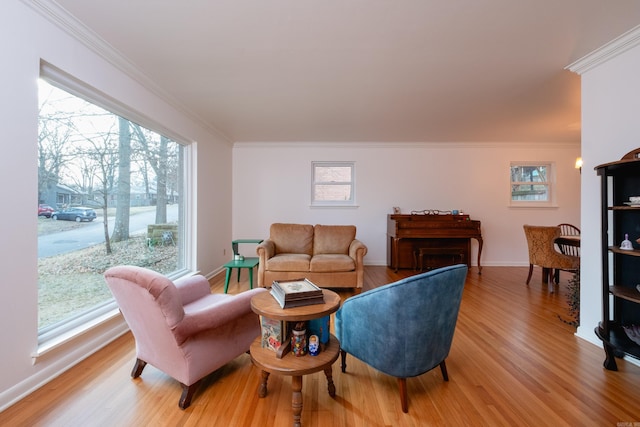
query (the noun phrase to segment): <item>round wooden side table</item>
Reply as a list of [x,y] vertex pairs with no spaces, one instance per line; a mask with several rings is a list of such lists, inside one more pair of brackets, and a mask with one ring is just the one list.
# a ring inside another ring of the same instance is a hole
[[[296,356],[291,352],[285,354],[282,358],[278,358],[273,350],[262,347],[260,336],[250,345],[250,353],[253,363],[262,370],[261,381],[258,392],[259,397],[265,397],[267,393],[267,383],[270,373],[292,376],[292,399],[293,427],[301,427],[302,399],[302,376],[323,370],[327,379],[328,387],[328,392],[331,397],[335,397],[335,387],[332,377],[332,365],[337,359],[340,352],[339,340],[331,334],[328,342],[323,350],[316,356],[307,355],[303,356]],[[324,303],[283,309],[269,293],[262,293],[253,297],[251,301],[252,310],[259,315],[272,319],[290,322],[303,321],[324,317],[338,310],[340,303],[340,296],[332,291],[323,288]]]

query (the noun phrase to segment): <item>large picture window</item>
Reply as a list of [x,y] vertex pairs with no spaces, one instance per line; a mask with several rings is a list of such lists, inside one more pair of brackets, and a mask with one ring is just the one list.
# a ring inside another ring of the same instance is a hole
[[73,83],[70,91],[66,79],[60,83],[45,72],[39,84],[38,193],[38,319],[40,342],[45,341],[113,309],[115,304],[103,278],[104,271],[114,265],[128,264],[146,267],[169,276],[177,276],[185,270],[185,182],[186,146],[161,133],[126,118],[121,111],[105,108],[99,93],[94,100],[89,89],[83,94]]

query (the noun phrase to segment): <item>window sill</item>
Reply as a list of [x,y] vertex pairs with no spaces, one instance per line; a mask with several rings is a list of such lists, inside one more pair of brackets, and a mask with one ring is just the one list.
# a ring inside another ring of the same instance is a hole
[[512,204],[508,206],[508,208],[519,209],[558,209],[559,207],[558,205],[554,204]]
[[344,209],[355,209],[359,208],[359,205],[344,205],[340,204],[324,205],[315,205],[313,204],[309,206],[312,209],[325,209],[329,208]]
[[91,330],[96,327],[102,325],[120,315],[119,309],[117,307],[82,324],[63,333],[49,339],[39,344],[37,350],[31,355],[34,363],[41,357]]

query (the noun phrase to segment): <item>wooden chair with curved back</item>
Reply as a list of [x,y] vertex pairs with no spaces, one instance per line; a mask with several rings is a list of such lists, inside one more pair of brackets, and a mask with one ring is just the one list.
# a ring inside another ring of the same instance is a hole
[[[559,224],[561,237],[579,237],[581,233],[580,229],[572,224],[566,223]],[[580,257],[580,244],[569,244],[558,242],[556,242],[562,254],[573,256]],[[554,275],[556,283],[560,282],[559,281],[559,274],[560,270],[556,270]]]
[[[579,228],[571,224],[566,223],[562,223],[558,225],[560,228],[560,236],[580,236],[581,232]],[[580,257],[580,246],[578,245],[558,244],[560,250],[563,254]]]
[[543,226],[523,225],[528,246],[530,267],[526,284],[528,285],[532,276],[533,266],[537,265],[543,268],[543,282],[549,283],[549,291],[553,293],[554,272],[555,270],[575,271],[579,269],[580,261],[580,257],[563,254],[555,249],[555,241],[561,234],[561,228],[558,226]]

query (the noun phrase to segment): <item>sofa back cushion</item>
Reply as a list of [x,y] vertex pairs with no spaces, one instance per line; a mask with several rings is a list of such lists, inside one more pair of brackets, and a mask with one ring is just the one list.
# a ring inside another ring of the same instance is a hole
[[355,238],[356,234],[356,227],[352,225],[315,225],[314,229],[313,250],[313,254],[348,254],[350,245]]
[[314,234],[314,229],[312,225],[306,224],[273,223],[270,228],[270,239],[275,243],[275,254],[288,253],[303,254],[312,255]]

